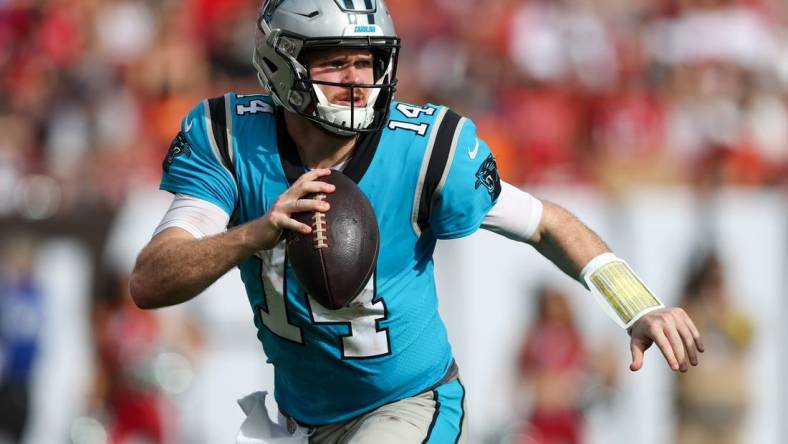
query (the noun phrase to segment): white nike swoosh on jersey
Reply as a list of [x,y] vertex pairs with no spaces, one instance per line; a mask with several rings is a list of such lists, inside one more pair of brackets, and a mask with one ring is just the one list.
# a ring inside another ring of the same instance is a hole
[[478,152],[479,145],[479,141],[477,137],[473,150],[469,149],[468,153],[471,160],[475,159]]
[[192,120],[187,120],[184,126],[185,130],[185,132],[189,132],[191,128],[193,123]]

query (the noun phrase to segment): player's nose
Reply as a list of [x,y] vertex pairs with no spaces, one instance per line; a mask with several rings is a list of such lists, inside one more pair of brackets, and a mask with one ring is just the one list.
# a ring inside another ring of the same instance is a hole
[[351,83],[364,83],[365,76],[368,70],[361,62],[363,62],[363,59],[353,57],[347,64],[343,72],[344,81]]
[[361,70],[357,68],[354,64],[350,64],[348,67],[343,70],[343,81],[347,83],[361,83]]

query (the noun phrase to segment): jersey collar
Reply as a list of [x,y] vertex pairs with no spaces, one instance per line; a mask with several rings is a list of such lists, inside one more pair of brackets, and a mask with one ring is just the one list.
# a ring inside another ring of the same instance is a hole
[[[277,105],[276,112],[277,144],[283,169],[289,183],[293,183],[304,173],[305,168],[296,148],[295,143],[287,130],[282,108]],[[365,133],[360,136],[353,153],[342,172],[357,183],[362,179],[373,159],[379,143],[383,130]]]

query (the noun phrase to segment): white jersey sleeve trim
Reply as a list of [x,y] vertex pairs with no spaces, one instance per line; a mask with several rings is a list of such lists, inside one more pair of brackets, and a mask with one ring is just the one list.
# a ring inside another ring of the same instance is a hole
[[222,208],[208,201],[177,193],[174,197],[168,210],[154,232],[154,236],[169,228],[176,227],[183,229],[191,234],[196,238],[201,238],[221,233],[225,231],[230,218]]
[[[235,188],[237,196],[239,193],[238,185],[233,174],[224,162],[218,145],[216,141],[216,136],[214,133],[210,107],[208,99],[204,99],[203,104],[205,112],[205,130],[209,144],[217,162],[229,176]],[[231,162],[233,162],[232,130],[232,120],[226,120],[227,148],[228,154],[230,157]],[[225,106],[229,103],[229,96],[225,94]],[[226,114],[226,119],[230,116]]]
[[501,192],[496,202],[483,221],[481,227],[513,240],[524,242],[528,241],[537,231],[543,212],[543,205],[541,201],[528,193],[514,186],[502,181],[501,186]]
[[418,180],[414,195],[414,200],[411,218],[411,224],[414,231],[419,237],[421,234],[421,228],[418,223],[419,209],[421,205],[422,190],[425,185],[425,181],[429,164],[431,159],[434,146],[438,131],[443,120],[448,110],[446,107],[441,107],[432,125],[432,130],[427,144],[421,166]]

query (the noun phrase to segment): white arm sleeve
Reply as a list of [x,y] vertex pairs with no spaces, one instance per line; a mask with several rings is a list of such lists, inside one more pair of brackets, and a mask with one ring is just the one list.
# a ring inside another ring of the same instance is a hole
[[177,227],[185,230],[197,238],[201,238],[225,232],[229,217],[221,208],[214,204],[204,200],[181,194],[175,194],[171,205],[153,234],[154,236],[168,228]]
[[505,182],[501,182],[502,189],[497,201],[483,221],[481,227],[513,240],[524,242],[530,239],[536,231],[541,220],[543,209],[542,202],[528,193]]

